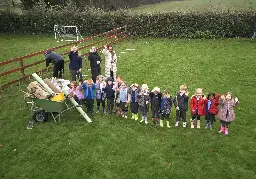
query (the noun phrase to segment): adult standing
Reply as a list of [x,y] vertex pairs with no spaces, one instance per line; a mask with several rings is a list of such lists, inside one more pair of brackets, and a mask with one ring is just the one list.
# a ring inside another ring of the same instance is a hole
[[97,76],[101,75],[100,74],[100,70],[101,72],[100,68],[101,58],[97,51],[96,47],[92,47],[90,50],[88,58],[89,62],[90,60],[90,65],[91,69],[92,79],[94,82],[95,84]]
[[105,59],[105,76],[106,78],[111,77],[112,77],[114,81],[116,81],[117,65],[117,56],[114,50],[113,49],[113,48],[110,44],[109,46],[105,45],[103,50],[102,51],[103,55],[104,53]]
[[69,67],[70,72],[72,80],[72,81],[76,81],[76,77],[78,77],[81,82],[82,78],[82,58],[79,54],[78,49],[78,47],[74,46],[71,49],[71,50],[68,55],[70,60]]
[[45,58],[47,70],[48,72],[49,67],[49,65],[51,62],[54,66],[53,73],[53,77],[60,78],[62,78],[62,76],[64,72],[64,61],[61,55],[60,55],[55,52],[51,51],[47,51],[44,53],[45,57]]

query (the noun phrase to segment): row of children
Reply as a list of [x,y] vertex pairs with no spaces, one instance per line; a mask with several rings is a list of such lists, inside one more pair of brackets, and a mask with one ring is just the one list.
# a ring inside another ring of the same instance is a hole
[[[186,85],[181,85],[179,91],[174,98],[171,97],[167,89],[162,93],[160,92],[160,88],[156,87],[150,92],[147,84],[144,84],[140,87],[135,83],[128,87],[121,77],[117,77],[115,84],[110,76],[105,82],[103,76],[98,76],[95,84],[92,80],[87,80],[77,86],[77,82],[71,82],[70,94],[81,104],[86,104],[88,115],[93,115],[94,100],[96,97],[97,105],[97,109],[96,113],[100,112],[100,106],[102,106],[102,111],[107,114],[111,114],[115,112],[116,114],[126,118],[128,117],[128,108],[130,108],[132,115],[132,119],[139,120],[138,113],[140,113],[142,117],[141,122],[148,123],[148,115],[150,106],[151,106],[152,118],[152,123],[163,127],[164,120],[166,120],[167,126],[170,129],[170,117],[173,105],[175,106],[176,112],[176,121],[175,126],[178,127],[181,120],[182,120],[184,129],[187,123],[186,116],[187,110],[188,112],[189,93]],[[205,116],[206,122],[206,128],[211,129],[213,128],[213,123],[215,120],[215,114],[220,119],[221,125],[220,133],[228,134],[228,126],[235,118],[235,114],[233,109],[238,103],[238,98],[233,98],[232,93],[229,92],[224,95],[210,93],[206,98],[203,94],[203,89],[197,88],[195,94],[191,97],[190,101],[191,121],[190,119],[191,128],[194,128],[194,121],[197,120],[197,128],[200,128],[200,120],[201,116]],[[107,101],[107,107],[105,107],[105,98]],[[116,105],[116,110],[114,111],[114,105]],[[219,109],[219,105],[221,105],[220,111]]]

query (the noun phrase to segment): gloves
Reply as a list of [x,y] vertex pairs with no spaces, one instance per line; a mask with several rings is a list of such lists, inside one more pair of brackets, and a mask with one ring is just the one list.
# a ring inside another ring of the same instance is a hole
[[176,108],[176,110],[180,110],[178,105]]
[[97,61],[97,64],[100,64],[100,61]]

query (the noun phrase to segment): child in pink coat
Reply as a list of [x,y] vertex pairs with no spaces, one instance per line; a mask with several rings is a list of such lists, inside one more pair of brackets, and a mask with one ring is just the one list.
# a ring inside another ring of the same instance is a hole
[[77,85],[79,84],[75,81],[72,81],[70,84],[69,94],[79,103],[77,104],[83,105],[85,104],[84,95],[82,92],[82,88],[81,85]]
[[239,102],[237,97],[234,98],[231,92],[229,92],[224,95],[222,95],[219,101],[219,103],[221,106],[220,111],[219,109],[218,115],[217,115],[221,123],[221,130],[220,128],[219,133],[225,133],[223,134],[228,135],[228,127],[235,118],[234,107],[238,105]]

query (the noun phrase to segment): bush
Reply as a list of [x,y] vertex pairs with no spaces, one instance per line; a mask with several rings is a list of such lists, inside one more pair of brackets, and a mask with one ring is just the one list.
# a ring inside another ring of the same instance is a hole
[[31,11],[27,11],[21,14],[17,14],[7,11],[0,12],[1,33],[22,33],[29,34],[33,33],[40,34],[53,34],[53,27],[55,24],[64,25],[76,25],[82,34],[89,35],[101,33],[123,25],[127,25],[129,31],[132,35],[140,37],[167,37],[172,38],[176,37],[193,38],[208,38],[231,37],[247,37],[251,35],[253,30],[253,24],[255,23],[256,15],[256,11],[244,12],[233,11],[217,12],[204,12],[200,13],[196,12],[188,12],[184,13],[176,12],[152,14],[132,14],[125,11],[105,12],[95,8],[90,8],[82,12],[70,7],[66,7],[60,10],[52,9],[47,10],[42,7],[38,7]]

